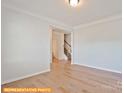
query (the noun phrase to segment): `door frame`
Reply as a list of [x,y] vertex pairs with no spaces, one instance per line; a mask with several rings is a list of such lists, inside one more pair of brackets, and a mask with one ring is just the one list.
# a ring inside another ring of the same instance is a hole
[[[49,31],[50,35],[49,33],[50,39],[50,62],[51,64],[53,59],[52,54],[52,37],[53,39],[52,33],[53,29],[58,29],[62,30],[60,29],[64,30],[64,29],[54,26],[50,25],[49,27]],[[69,31],[67,32],[71,33],[71,48],[72,52],[71,57],[71,64],[74,64],[74,49],[73,51],[74,47],[74,38],[73,40],[74,36],[74,32],[73,31]],[[66,29],[65,31],[67,31]]]

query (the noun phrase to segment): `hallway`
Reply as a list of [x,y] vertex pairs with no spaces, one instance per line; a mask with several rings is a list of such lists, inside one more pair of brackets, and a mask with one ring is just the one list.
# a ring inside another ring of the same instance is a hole
[[71,41],[72,37],[72,34],[70,33],[65,32],[64,30],[52,28],[51,37],[50,41],[51,39],[51,56],[52,62],[59,62],[57,61],[66,63],[68,61],[70,64],[72,60],[71,61],[72,57],[72,48],[71,43],[72,45],[72,39]]

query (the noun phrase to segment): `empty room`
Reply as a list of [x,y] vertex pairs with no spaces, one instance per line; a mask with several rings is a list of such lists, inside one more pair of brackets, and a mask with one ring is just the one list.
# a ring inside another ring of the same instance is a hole
[[1,92],[4,93],[122,93],[122,0],[1,0]]

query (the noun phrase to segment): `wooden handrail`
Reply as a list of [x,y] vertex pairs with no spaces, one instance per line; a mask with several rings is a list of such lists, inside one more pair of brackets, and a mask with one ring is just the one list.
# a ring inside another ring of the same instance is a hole
[[71,46],[68,42],[64,40],[64,41],[67,45],[71,47]]

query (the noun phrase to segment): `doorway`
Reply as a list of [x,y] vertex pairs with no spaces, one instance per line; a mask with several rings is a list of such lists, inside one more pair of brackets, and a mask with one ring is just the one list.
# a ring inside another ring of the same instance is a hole
[[51,33],[51,63],[71,63],[72,61],[72,33],[70,32],[65,31],[61,29],[56,28],[52,28]]

